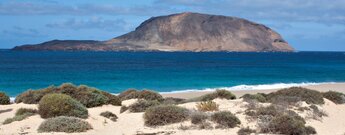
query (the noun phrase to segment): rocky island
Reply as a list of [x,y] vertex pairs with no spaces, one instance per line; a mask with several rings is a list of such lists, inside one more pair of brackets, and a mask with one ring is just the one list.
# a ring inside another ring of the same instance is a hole
[[244,19],[219,15],[212,15],[206,14],[185,12],[185,13],[174,14],[165,16],[152,17],[141,24],[133,31],[106,41],[80,40],[54,40],[38,44],[17,46],[12,49],[15,50],[31,50],[35,51],[39,50],[62,51],[189,51],[196,52],[219,51],[252,52],[290,52],[294,50],[279,34],[266,26],[249,21]]

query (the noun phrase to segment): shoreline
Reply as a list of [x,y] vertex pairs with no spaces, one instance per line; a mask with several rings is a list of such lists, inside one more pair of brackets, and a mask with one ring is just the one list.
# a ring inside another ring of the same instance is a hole
[[[230,91],[238,97],[239,97],[245,94],[265,93],[269,93],[281,89],[293,87],[301,87],[322,91],[327,91],[331,90],[336,91],[345,92],[345,82],[322,82],[318,83],[310,82],[304,82],[300,83],[276,83],[270,84],[248,85],[238,85],[230,87],[220,87],[214,88],[196,89],[178,90],[167,92],[162,92],[156,91],[158,92],[164,97],[185,98],[185,99],[197,97],[205,94],[210,93],[218,89],[224,89]],[[10,101],[13,103],[16,97],[17,96],[13,97],[10,97]],[[120,93],[113,93],[111,94],[117,95]],[[325,90],[325,89],[329,89],[330,90]]]
[[[294,85],[286,87],[266,89],[249,89],[237,90],[233,90],[225,89],[230,91],[238,97],[239,97],[245,94],[265,93],[268,93],[279,90],[280,89],[292,87],[302,87],[319,91],[323,92],[326,91],[333,90],[331,91],[345,92],[345,82],[330,82],[326,83],[309,83],[309,85],[305,83],[304,84],[306,85]],[[202,95],[210,93],[216,90],[217,89],[206,89],[204,90],[196,91],[198,90],[189,91],[182,91],[164,92],[160,92],[160,94],[164,97],[184,98],[186,99],[191,98],[202,96]]]

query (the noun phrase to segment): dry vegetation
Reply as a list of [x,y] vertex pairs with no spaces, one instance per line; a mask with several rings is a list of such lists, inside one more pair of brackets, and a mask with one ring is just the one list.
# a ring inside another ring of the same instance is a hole
[[7,96],[4,92],[0,92],[0,105],[5,105],[10,104],[10,100],[9,96]]
[[109,111],[104,111],[106,112],[102,112],[100,115],[113,121],[116,122],[118,118],[117,115],[116,115],[113,113]]
[[144,116],[145,125],[150,126],[158,126],[175,123],[181,122],[187,120],[189,115],[189,111],[187,109],[173,105],[159,105],[161,106],[156,106],[149,108],[145,111]]
[[15,121],[20,121],[25,119],[36,114],[37,114],[37,110],[35,109],[21,108],[17,110],[14,117],[12,118],[8,118],[2,123],[5,124],[9,124]]
[[92,129],[92,127],[90,124],[83,120],[78,118],[73,117],[59,116],[60,117],[56,117],[45,120],[39,127],[38,130],[40,132],[65,132],[69,133],[78,132],[84,132],[90,129]]
[[219,109],[219,105],[212,101],[206,101],[198,103],[197,104],[196,106],[199,111],[204,111],[202,112],[211,111],[218,111]]

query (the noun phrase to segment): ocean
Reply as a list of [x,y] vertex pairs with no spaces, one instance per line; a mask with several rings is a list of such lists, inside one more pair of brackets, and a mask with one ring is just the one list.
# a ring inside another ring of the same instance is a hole
[[3,91],[13,97],[26,90],[43,88],[53,85],[57,86],[65,82],[70,82],[77,85],[83,84],[98,88],[113,93],[117,93],[130,88],[155,90],[161,92],[178,92],[204,90],[213,90],[219,88],[229,89],[229,90],[281,88],[291,86],[295,86],[312,85],[322,83],[341,82],[345,82],[345,52],[295,52],[291,53],[269,52],[262,53],[228,52],[122,52],[54,52],[44,51],[40,52],[28,51],[20,51],[0,50],[0,91]]

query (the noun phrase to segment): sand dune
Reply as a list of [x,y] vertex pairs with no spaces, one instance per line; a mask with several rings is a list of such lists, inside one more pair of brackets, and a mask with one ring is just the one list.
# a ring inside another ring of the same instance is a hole
[[[152,128],[144,126],[143,113],[129,113],[128,111],[120,114],[120,106],[105,105],[100,107],[88,108],[89,116],[86,120],[92,125],[93,129],[82,133],[73,133],[71,134],[94,135],[130,135],[142,133],[159,133],[163,134],[167,133],[174,134],[182,134],[199,135],[203,134],[212,135],[236,135],[240,127],[247,127],[247,126],[255,128],[256,122],[248,121],[244,113],[246,102],[242,101],[242,99],[231,100],[219,99],[212,100],[220,105],[219,110],[226,110],[230,111],[238,117],[242,122],[239,127],[227,129],[215,129],[209,130],[205,129],[201,130],[193,127],[190,121],[184,121],[186,122]],[[343,135],[345,132],[345,105],[337,105],[325,98],[325,105],[320,106],[328,115],[328,117],[324,117],[320,120],[311,119],[307,119],[307,125],[313,126],[319,135]],[[16,121],[6,125],[0,124],[0,135],[8,135],[27,134],[31,135],[40,134],[46,134],[63,135],[69,133],[38,133],[37,129],[41,122],[45,120],[38,115],[35,115],[21,121]],[[0,113],[0,121],[1,123],[7,118],[13,117],[17,109],[22,108],[37,108],[37,105],[32,105],[20,103],[21,104],[1,105],[0,110],[7,110],[7,111]],[[320,90],[328,90],[330,89],[340,91],[345,85],[345,83],[339,84],[330,84],[319,86],[312,86],[313,89]],[[105,111],[109,111],[115,114],[119,117],[117,121],[114,122],[99,115],[100,113]],[[179,106],[185,107],[192,110],[196,108],[196,102],[189,102],[191,103],[180,104]],[[137,101],[132,99],[122,102],[126,105],[129,105]],[[248,93],[265,92],[269,92],[274,90],[268,90],[264,91],[251,91]],[[243,94],[242,90],[233,92],[238,96]],[[190,127],[186,130],[182,130],[181,127]],[[190,97],[196,96],[200,93],[190,95]],[[176,96],[177,94],[164,95],[167,96]]]

